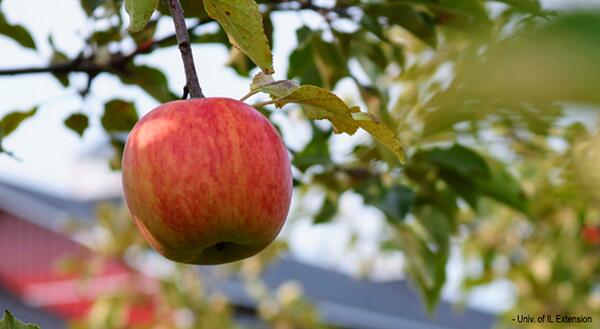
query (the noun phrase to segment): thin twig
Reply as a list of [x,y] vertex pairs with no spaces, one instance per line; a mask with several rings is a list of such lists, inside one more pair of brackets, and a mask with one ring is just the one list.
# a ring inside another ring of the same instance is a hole
[[183,62],[186,76],[186,85],[192,98],[204,98],[198,79],[194,63],[192,51],[190,43],[189,35],[187,31],[185,19],[181,5],[179,0],[169,0],[169,9],[172,16],[179,48]]
[[[83,58],[81,57],[75,58],[66,62],[39,67],[31,67],[8,69],[0,69],[0,76],[7,75],[35,74],[38,73],[62,73],[81,72],[93,75],[103,72],[108,72],[117,70],[122,67],[130,61],[137,55],[149,53],[156,48],[168,43],[176,41],[175,33],[153,41],[150,45],[141,45],[128,54],[124,55],[120,53],[114,53],[110,55],[111,59],[108,64],[101,65],[94,62],[93,56]],[[191,32],[202,25],[212,21],[213,20],[201,20],[187,30]]]

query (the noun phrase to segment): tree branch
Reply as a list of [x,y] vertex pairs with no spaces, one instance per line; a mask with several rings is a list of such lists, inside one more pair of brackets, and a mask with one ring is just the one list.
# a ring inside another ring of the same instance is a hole
[[179,0],[169,0],[169,8],[174,24],[178,45],[181,55],[183,61],[186,78],[186,86],[189,91],[190,96],[193,98],[204,98],[204,95],[200,86],[195,68],[191,46],[182,7]]
[[[0,69],[0,76],[13,75],[45,73],[61,73],[82,72],[91,75],[96,75],[103,72],[119,72],[130,61],[137,55],[148,53],[164,44],[170,44],[174,41],[180,42],[176,33],[160,39],[155,40],[149,44],[139,46],[129,54],[115,53],[111,54],[111,59],[108,63],[102,64],[94,62],[94,55],[87,57],[78,57],[63,63],[51,64],[46,66],[4,69]],[[331,8],[327,8],[316,6],[310,1],[288,1],[282,2],[278,0],[274,0],[266,2],[260,2],[271,5],[270,11],[311,10],[321,12],[332,12],[344,17],[349,17],[348,12],[349,6],[338,6]],[[188,34],[193,32],[197,27],[207,23],[212,22],[212,19],[206,19],[198,22],[186,30],[188,48],[190,43]],[[286,5],[290,4],[296,4],[295,9]],[[189,54],[191,59],[191,48]],[[183,25],[185,30],[185,20]],[[195,76],[195,69],[193,71]],[[175,0],[169,0],[170,2]]]
[[[142,54],[149,53],[156,48],[162,45],[171,43],[176,41],[176,35],[172,34],[155,40],[148,44],[137,45],[139,46],[128,54],[124,55],[121,53],[114,53],[110,55],[111,60],[106,64],[101,65],[93,61],[95,56],[85,57],[78,57],[66,62],[48,65],[41,67],[31,67],[8,69],[0,69],[0,76],[7,75],[35,74],[38,73],[62,73],[81,72],[89,74],[98,74],[102,72],[113,72],[124,66],[136,56]],[[190,27],[187,31],[190,33],[198,27],[212,21],[210,20],[202,20]]]

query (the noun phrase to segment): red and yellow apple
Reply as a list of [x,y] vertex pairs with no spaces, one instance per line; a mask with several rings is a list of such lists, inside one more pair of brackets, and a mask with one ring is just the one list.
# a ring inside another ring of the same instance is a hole
[[149,244],[165,257],[178,262],[197,264],[217,264],[235,261],[251,256],[261,251],[275,239],[284,224],[289,209],[292,192],[292,176],[287,150],[278,132],[262,114],[243,102],[226,98],[204,98],[169,102],[159,106],[143,117],[133,128],[125,146],[122,167],[124,193],[132,218]]

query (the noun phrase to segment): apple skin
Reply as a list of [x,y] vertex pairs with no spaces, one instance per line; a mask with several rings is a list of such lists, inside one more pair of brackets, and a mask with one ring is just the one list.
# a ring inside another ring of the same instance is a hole
[[159,106],[143,117],[131,131],[125,147],[122,165],[122,176],[125,199],[133,219],[148,243],[162,255],[176,262],[209,265],[231,262],[252,256],[265,248],[276,238],[287,217],[292,195],[292,175],[287,150],[279,134],[270,122],[256,110],[243,102],[227,98],[205,98],[169,102]]

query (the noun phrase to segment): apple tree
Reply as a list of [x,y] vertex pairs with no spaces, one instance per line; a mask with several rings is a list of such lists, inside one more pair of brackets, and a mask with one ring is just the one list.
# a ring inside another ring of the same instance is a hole
[[[349,194],[358,195],[364,206],[385,218],[386,231],[378,246],[380,253],[402,253],[406,263],[404,270],[421,293],[423,303],[432,311],[447,280],[447,266],[452,250],[458,250],[466,270],[461,284],[465,293],[498,281],[508,281],[514,289],[517,301],[505,312],[507,325],[515,312],[534,314],[597,314],[600,310],[600,213],[598,207],[598,142],[594,119],[600,98],[597,89],[600,81],[600,13],[548,11],[537,0],[379,1],[355,0],[320,1],[220,0],[81,0],[81,8],[95,29],[82,37],[83,48],[77,56],[67,56],[48,41],[52,51],[45,66],[0,69],[0,79],[23,74],[52,74],[65,88],[70,86],[74,74],[83,74],[88,81],[79,93],[82,98],[93,97],[94,82],[101,75],[116,76],[122,84],[137,86],[160,103],[205,96],[202,87],[212,82],[200,72],[211,63],[194,62],[191,46],[221,45],[229,52],[228,68],[248,80],[249,89],[239,99],[257,108],[267,119],[281,114],[303,122],[310,131],[310,139],[301,147],[289,147],[294,176],[294,194],[300,204],[309,197],[320,196],[320,206],[310,214],[314,226],[345,219],[339,215],[342,197]],[[285,241],[279,241],[257,256],[226,267],[245,276],[249,289],[259,301],[261,316],[272,325],[315,328],[321,325],[316,311],[295,287],[283,286],[278,296],[267,291],[258,276],[263,265],[286,248]],[[206,295],[191,268],[177,264],[178,270],[164,280],[163,301],[166,311],[185,306],[216,327],[234,327],[230,309],[223,297]],[[104,113],[99,119],[81,111],[64,118],[65,127],[82,136],[92,120],[99,120],[115,150],[109,166],[120,171],[125,137],[139,119],[134,102],[115,98],[104,105]],[[112,247],[98,246],[98,252],[106,257],[121,257],[145,246],[124,210],[101,208],[98,223],[110,234]],[[297,44],[286,60],[289,64],[285,73],[273,64],[273,17],[281,13],[311,13],[311,19],[289,36]],[[138,64],[135,59],[168,47],[180,47],[182,70],[168,74],[186,74],[186,84],[178,91],[170,90],[165,72],[151,66]],[[0,15],[0,34],[35,52],[37,47],[28,30]],[[0,138],[10,138],[20,124],[36,114],[37,108],[9,113],[2,118]],[[104,327],[118,327],[122,317],[110,312],[94,312],[88,323],[105,323]],[[110,296],[98,302],[97,308],[117,308],[132,301],[131,296]],[[171,35],[156,37],[156,26],[161,20],[173,20],[175,28]],[[341,156],[332,146],[340,135],[349,137],[352,148]],[[1,148],[2,153],[18,158],[18,149]],[[279,124],[283,137],[294,134]],[[167,327],[177,326],[162,318]],[[211,326],[198,322],[195,327]]]

